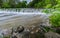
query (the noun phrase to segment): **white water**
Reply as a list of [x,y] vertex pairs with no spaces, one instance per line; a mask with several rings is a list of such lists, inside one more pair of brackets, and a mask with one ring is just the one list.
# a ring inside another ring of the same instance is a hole
[[13,10],[12,11],[8,10],[1,10],[0,8],[0,22],[5,20],[12,19],[14,17],[18,16],[27,15],[33,17],[31,15],[35,16],[36,15],[47,15],[45,13],[37,12],[17,12]]

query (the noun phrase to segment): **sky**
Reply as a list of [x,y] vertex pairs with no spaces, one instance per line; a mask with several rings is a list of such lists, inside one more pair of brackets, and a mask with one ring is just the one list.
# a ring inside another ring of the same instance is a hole
[[27,2],[33,1],[31,0],[27,0]]
[[[26,1],[27,1],[28,4],[29,2],[33,0],[24,0]],[[22,1],[23,1],[23,0],[20,0]]]

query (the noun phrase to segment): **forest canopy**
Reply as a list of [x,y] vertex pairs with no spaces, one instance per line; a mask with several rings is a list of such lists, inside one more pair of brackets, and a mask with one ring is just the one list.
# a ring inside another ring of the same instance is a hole
[[0,8],[55,8],[53,9],[58,8],[60,7],[60,0],[33,0],[27,4],[27,1],[23,1],[15,0],[0,0]]

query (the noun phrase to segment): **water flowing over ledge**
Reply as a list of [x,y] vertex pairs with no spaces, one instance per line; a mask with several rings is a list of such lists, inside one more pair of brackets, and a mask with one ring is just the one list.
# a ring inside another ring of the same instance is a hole
[[0,31],[1,29],[0,34],[3,32],[6,32],[8,28],[9,30],[11,27],[15,27],[21,25],[25,27],[26,28],[31,26],[32,25],[36,25],[34,26],[38,25],[42,25],[41,24],[45,26],[50,26],[49,23],[48,15],[44,13],[38,12],[32,12],[34,13],[30,12],[29,13],[27,12],[11,12],[7,11],[9,12],[5,11],[0,11]]

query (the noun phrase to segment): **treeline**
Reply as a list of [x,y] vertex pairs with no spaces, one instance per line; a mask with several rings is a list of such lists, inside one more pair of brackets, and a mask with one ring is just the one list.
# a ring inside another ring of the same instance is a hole
[[26,1],[22,1],[22,2],[18,0],[5,0],[7,1],[4,0],[0,0],[0,8],[26,8],[27,4],[26,6],[27,2]]
[[31,1],[28,5],[27,2],[28,1],[22,1],[22,2],[18,0],[10,0],[5,2],[4,0],[0,0],[0,8],[59,8],[60,6],[60,0],[35,0]]

